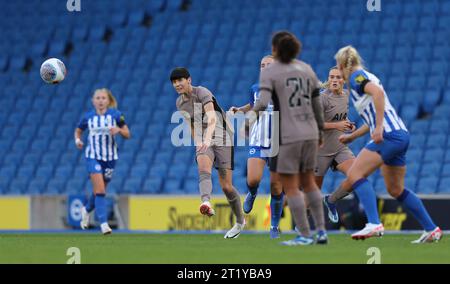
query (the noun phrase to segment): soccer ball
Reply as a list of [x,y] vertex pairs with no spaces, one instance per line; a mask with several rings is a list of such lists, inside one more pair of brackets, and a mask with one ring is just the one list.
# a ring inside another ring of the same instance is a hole
[[44,82],[48,83],[49,84],[56,84],[60,82],[65,79],[66,73],[66,68],[63,62],[60,60],[56,58],[51,58],[42,63],[40,70],[40,75]]

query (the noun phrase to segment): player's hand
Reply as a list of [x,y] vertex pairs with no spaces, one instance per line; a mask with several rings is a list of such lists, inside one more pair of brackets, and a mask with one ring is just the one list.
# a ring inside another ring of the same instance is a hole
[[383,138],[383,127],[376,127],[371,136],[372,140],[377,144],[382,143],[384,139]]
[[352,123],[348,120],[343,120],[345,121],[340,121],[335,123],[335,127],[340,131],[345,132],[352,131],[353,127]]
[[112,127],[110,130],[110,134],[113,136],[119,133],[120,133],[120,128],[116,127]]
[[76,147],[81,150],[82,148],[83,150],[84,145],[85,144],[81,141],[82,140],[78,138],[78,139],[75,140]]
[[198,146],[197,147],[197,152],[200,153],[205,153],[210,146],[211,145],[211,141],[206,139]]
[[319,148],[323,148],[324,147],[324,143],[323,132],[322,130],[319,130],[319,138],[318,142]]
[[349,129],[349,132],[353,132],[357,129],[356,124],[355,122],[350,122],[350,123],[352,127],[350,131]]
[[351,143],[354,139],[352,136],[353,135],[348,134],[344,134],[340,136],[339,135],[339,139],[338,137],[340,143],[345,144]]
[[238,112],[239,110],[239,108],[234,106],[233,106],[231,107],[230,107],[229,111],[230,111],[234,113]]

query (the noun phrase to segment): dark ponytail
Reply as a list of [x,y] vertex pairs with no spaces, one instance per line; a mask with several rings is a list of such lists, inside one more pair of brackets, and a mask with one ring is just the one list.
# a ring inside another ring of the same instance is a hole
[[300,54],[301,45],[300,41],[291,33],[286,31],[282,31],[275,34],[272,39],[272,45],[276,51],[276,56],[278,60],[285,64],[289,63],[298,56],[299,52]]

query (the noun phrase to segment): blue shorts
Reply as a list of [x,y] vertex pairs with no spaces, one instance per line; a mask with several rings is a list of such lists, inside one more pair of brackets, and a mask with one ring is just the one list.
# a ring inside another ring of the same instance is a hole
[[87,165],[86,163],[88,173],[91,174],[102,174],[105,182],[109,182],[111,180],[112,176],[115,166],[115,160],[111,161],[104,161],[93,159],[86,159]]
[[384,133],[383,137],[384,141],[379,144],[374,143],[372,140],[364,147],[371,151],[376,152],[381,155],[384,163],[389,166],[406,166],[406,153],[408,149],[409,145],[410,137],[409,133],[405,131],[400,130],[398,131],[393,131],[388,133]]
[[[258,158],[263,160],[267,162],[269,161],[269,157],[265,157],[261,152],[261,147],[259,146],[251,146],[249,147],[248,158]],[[270,149],[263,148],[263,150],[268,150]]]

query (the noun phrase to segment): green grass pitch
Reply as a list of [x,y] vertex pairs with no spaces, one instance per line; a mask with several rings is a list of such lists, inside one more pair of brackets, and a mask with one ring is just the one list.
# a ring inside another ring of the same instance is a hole
[[348,234],[340,234],[330,235],[330,242],[327,246],[290,247],[280,246],[279,241],[290,239],[294,235],[284,234],[280,240],[270,240],[267,234],[243,234],[237,239],[225,240],[221,234],[115,234],[108,236],[92,234],[0,234],[0,263],[48,263],[65,264],[70,257],[66,254],[69,247],[76,247],[80,249],[81,256],[81,263],[151,263],[168,264],[259,264],[346,263],[365,264],[369,259],[367,252],[370,247],[377,247],[380,251],[381,263],[450,263],[450,242],[445,237],[438,243],[415,245],[409,243],[419,235],[386,235],[382,238],[375,238],[362,241],[353,241]]

